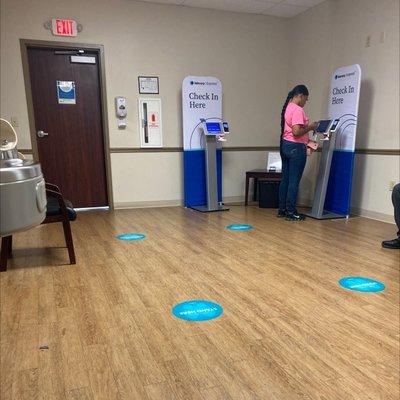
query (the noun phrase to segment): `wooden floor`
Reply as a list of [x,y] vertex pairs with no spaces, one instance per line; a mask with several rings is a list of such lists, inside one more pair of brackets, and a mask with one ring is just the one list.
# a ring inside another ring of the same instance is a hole
[[[351,220],[290,222],[277,219],[272,210],[262,210],[255,207],[232,207],[231,212],[203,214],[180,208],[152,209],[80,214],[73,226],[78,265],[69,267],[59,224],[46,225],[15,236],[15,255],[8,271],[1,274],[1,399],[67,399],[188,400],[241,399],[284,400],[301,399],[346,400],[399,399],[399,251],[382,249],[379,241],[394,237],[395,226],[357,217]],[[223,306],[224,314],[220,319],[198,323],[185,322],[172,316],[171,309],[176,303],[195,298],[214,300]],[[378,294],[350,292],[339,287],[337,280],[346,275],[368,276],[383,281],[388,288]],[[124,232],[141,232],[147,235],[146,241],[122,242],[114,236]],[[233,232],[224,228],[231,223],[251,223],[255,228],[248,232]]]

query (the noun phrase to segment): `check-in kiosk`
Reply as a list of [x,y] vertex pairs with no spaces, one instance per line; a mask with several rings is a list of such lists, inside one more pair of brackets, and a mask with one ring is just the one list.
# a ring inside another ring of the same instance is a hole
[[192,209],[202,212],[226,211],[230,209],[218,203],[217,169],[217,163],[216,159],[217,143],[226,141],[225,135],[229,134],[229,126],[227,122],[223,121],[211,121],[201,120],[206,145],[205,150],[206,185],[207,193],[207,204],[200,206],[191,206]]
[[322,140],[323,144],[322,151],[314,198],[312,209],[307,215],[313,218],[320,219],[325,219],[344,218],[347,216],[324,211],[325,199],[329,180],[332,158],[335,147],[336,137],[336,133],[339,123],[339,119],[327,120],[320,120],[315,132],[316,137],[318,134],[322,135]]

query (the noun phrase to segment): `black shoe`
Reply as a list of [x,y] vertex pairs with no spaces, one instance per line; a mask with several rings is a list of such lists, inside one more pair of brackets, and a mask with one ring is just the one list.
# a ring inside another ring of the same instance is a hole
[[400,238],[395,238],[397,239],[383,241],[382,243],[382,247],[392,249],[400,249]]
[[286,210],[282,211],[283,210],[278,210],[277,217],[280,218],[284,218],[288,215],[287,214]]
[[304,221],[305,219],[305,215],[294,212],[296,213],[289,214],[291,213],[287,213],[287,215],[285,219],[288,221]]

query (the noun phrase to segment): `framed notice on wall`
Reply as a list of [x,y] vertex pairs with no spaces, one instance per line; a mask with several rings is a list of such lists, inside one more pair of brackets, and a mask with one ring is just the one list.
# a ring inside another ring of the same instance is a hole
[[159,94],[159,78],[157,77],[153,77],[139,76],[138,78],[139,92],[141,94]]

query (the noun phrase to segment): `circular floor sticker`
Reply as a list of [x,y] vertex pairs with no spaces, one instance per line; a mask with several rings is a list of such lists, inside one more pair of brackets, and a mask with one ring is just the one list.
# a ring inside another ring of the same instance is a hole
[[140,233],[123,233],[125,234],[120,234],[116,236],[118,239],[126,241],[134,241],[141,240],[145,238],[145,235]]
[[172,312],[173,315],[178,318],[189,321],[205,321],[217,318],[223,314],[223,308],[218,304],[210,301],[204,300],[192,300],[184,302],[178,304],[173,307]]
[[227,228],[228,229],[236,231],[247,231],[252,229],[253,228],[252,225],[246,224],[230,224],[232,225],[228,225]]
[[339,284],[344,288],[355,291],[364,292],[377,292],[385,290],[385,285],[381,282],[377,281],[373,279],[362,277],[346,277],[339,280]]

